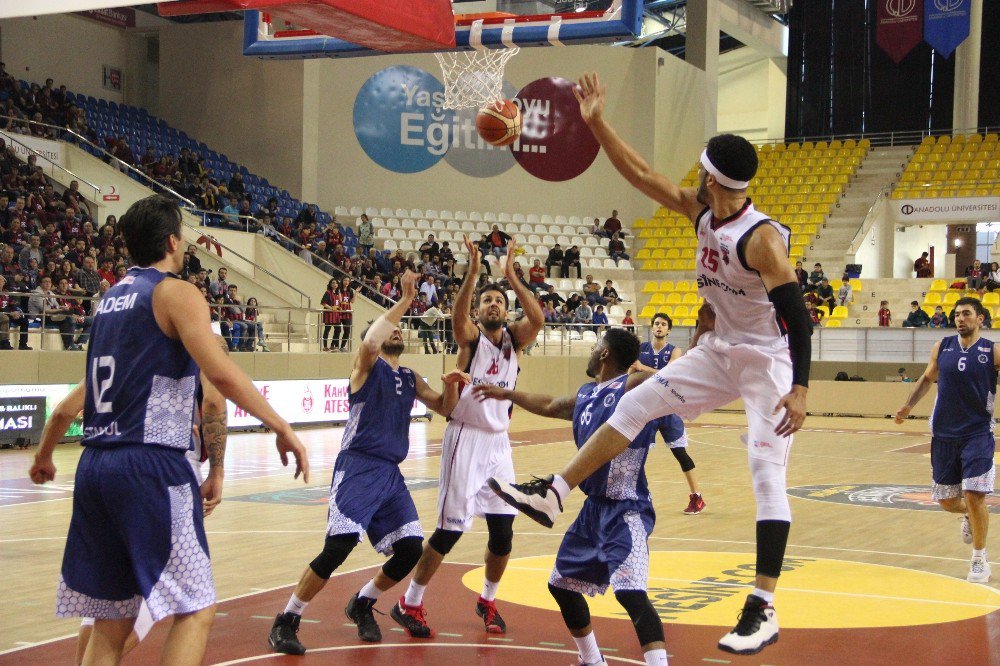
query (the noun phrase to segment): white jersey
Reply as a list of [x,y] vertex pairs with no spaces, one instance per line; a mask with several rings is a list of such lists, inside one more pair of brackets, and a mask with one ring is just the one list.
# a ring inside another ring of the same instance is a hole
[[508,400],[488,400],[480,402],[472,394],[472,387],[479,384],[489,384],[513,390],[519,370],[518,359],[509,330],[504,326],[500,346],[495,344],[481,332],[475,344],[469,365],[466,369],[472,380],[472,384],[462,387],[458,402],[449,418],[489,432],[505,432],[509,429],[512,402]]
[[698,292],[713,308],[716,314],[715,333],[721,340],[731,344],[748,344],[769,347],[787,346],[784,327],[780,322],[760,275],[746,265],[744,246],[751,232],[761,224],[769,224],[777,229],[788,247],[790,230],[755,209],[748,198],[743,208],[734,215],[722,220],[715,220],[708,207],[699,215],[695,224],[698,240],[696,262]]

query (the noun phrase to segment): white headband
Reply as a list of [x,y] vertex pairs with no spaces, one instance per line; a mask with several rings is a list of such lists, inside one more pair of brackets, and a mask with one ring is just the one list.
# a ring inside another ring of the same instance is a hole
[[729,188],[739,190],[745,189],[749,186],[749,181],[739,181],[731,178],[722,173],[711,161],[707,154],[707,148],[701,153],[700,162],[707,172],[714,176],[719,183]]

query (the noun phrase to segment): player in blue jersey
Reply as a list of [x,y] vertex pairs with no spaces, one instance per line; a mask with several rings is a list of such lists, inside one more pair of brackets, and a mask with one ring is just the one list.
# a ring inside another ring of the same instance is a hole
[[[297,474],[309,479],[305,450],[288,423],[275,413],[246,376],[215,343],[207,304],[194,285],[174,277],[182,268],[186,244],[182,241],[181,213],[175,201],[158,195],[135,202],[120,220],[120,230],[135,265],[97,304],[87,357],[83,450],[76,472],[72,514],[57,595],[57,616],[97,618],[83,664],[117,663],[144,599],[153,622],[171,615],[174,621],[160,655],[162,664],[201,664],[215,612],[215,592],[203,523],[199,487],[185,454],[191,448],[199,369],[222,394],[259,419],[277,434],[276,444],[283,463],[294,454]],[[36,461],[31,475],[41,481],[54,477],[55,469],[50,458]]]
[[[372,612],[378,597],[408,575],[422,555],[423,532],[418,514],[398,466],[408,454],[410,414],[415,399],[447,417],[458,400],[458,382],[470,382],[468,374],[456,370],[442,377],[445,389],[441,395],[429,387],[419,374],[398,364],[405,345],[398,325],[416,295],[416,275],[408,270],[402,277],[403,294],[397,303],[366,330],[350,376],[349,415],[333,474],[326,537],[322,552],[305,569],[283,612],[276,617],[268,639],[275,652],[300,655],[306,651],[297,636],[302,614],[308,604],[322,589],[366,533],[375,550],[390,557],[377,574],[348,601],[345,614],[356,624],[360,640],[378,643],[382,634]],[[428,638],[434,636],[423,619],[401,611],[397,603],[390,616],[405,627],[411,636]]]
[[[559,549],[548,589],[556,601],[579,650],[578,665],[605,666],[590,621],[590,612],[584,596],[602,594],[610,584],[617,599],[632,620],[647,665],[666,665],[667,661],[662,624],[647,595],[648,563],[647,539],[653,528],[655,516],[645,477],[644,466],[648,452],[655,442],[656,422],[650,422],[626,449],[579,484],[587,497],[579,515],[567,531]],[[587,375],[597,380],[582,385],[575,394],[562,397],[519,392],[490,385],[478,385],[472,390],[481,399],[509,400],[533,414],[573,421],[574,442],[578,448],[610,417],[622,396],[653,374],[643,371],[628,373],[639,354],[639,341],[634,334],[619,328],[611,328],[596,345],[588,361]],[[502,485],[491,480],[492,490],[503,495]]]
[[[657,430],[663,438],[665,443],[679,464],[689,486],[689,502],[683,513],[687,515],[698,515],[705,509],[705,502],[699,490],[695,473],[695,463],[687,452],[687,440],[684,424],[680,417],[675,414],[668,414],[656,420]],[[652,342],[642,342],[637,360],[632,369],[648,372],[652,374],[683,355],[682,350],[667,342],[667,338],[672,327],[672,319],[666,313],[657,313],[652,316],[651,325]]]
[[967,581],[983,583],[990,581],[991,571],[986,552],[989,515],[985,497],[993,492],[996,474],[994,461],[995,451],[993,411],[1000,363],[1000,346],[979,335],[985,313],[978,298],[966,297],[958,300],[954,312],[958,335],[946,337],[934,345],[927,368],[917,381],[908,400],[895,414],[895,423],[902,423],[936,380],[938,388],[930,423],[931,432],[932,496],[948,512],[963,514],[961,529],[963,541],[974,546]]

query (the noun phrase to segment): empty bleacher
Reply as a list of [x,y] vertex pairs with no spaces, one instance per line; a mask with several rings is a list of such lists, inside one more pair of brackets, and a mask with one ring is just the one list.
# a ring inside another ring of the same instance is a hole
[[995,196],[1000,195],[1000,142],[996,133],[981,134],[929,136],[924,138],[903,173],[897,186],[892,194],[892,199],[916,199]]

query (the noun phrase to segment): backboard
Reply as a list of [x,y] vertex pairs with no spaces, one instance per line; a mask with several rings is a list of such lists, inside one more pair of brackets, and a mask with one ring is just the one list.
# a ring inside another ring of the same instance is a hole
[[[452,0],[455,17],[456,50],[488,48],[553,46],[613,42],[634,37],[640,33],[642,25],[642,0],[548,0],[544,2],[528,0]],[[328,37],[284,20],[277,14],[246,10],[244,26],[244,55],[273,59],[334,58],[381,55],[390,52],[368,48],[339,39]]]

